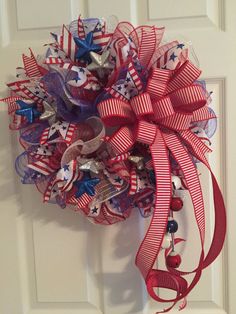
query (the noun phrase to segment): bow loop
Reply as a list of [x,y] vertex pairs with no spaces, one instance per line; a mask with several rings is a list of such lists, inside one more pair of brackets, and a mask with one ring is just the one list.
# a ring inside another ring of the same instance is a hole
[[169,97],[170,96],[167,96],[155,101],[154,101],[152,105],[153,109],[154,115],[155,120],[158,121],[164,118],[171,116],[175,114],[175,112],[173,108],[172,103]]
[[206,97],[203,92],[202,86],[200,85],[194,84],[196,85],[191,85],[177,90],[170,94],[169,93],[170,100],[171,98],[172,103],[176,110],[184,112],[192,112],[201,108],[206,105]]
[[148,81],[146,90],[150,95],[152,99],[157,99],[161,97],[166,94],[168,85],[168,83],[172,75],[172,71],[163,69],[161,69],[155,68],[157,69],[153,69],[152,73]]
[[111,146],[116,154],[118,154],[118,155],[126,152],[130,150],[134,144],[135,143],[135,139],[133,134],[133,130],[129,127],[127,126],[123,126],[117,131],[116,131],[114,135],[108,139],[108,142]]
[[160,121],[160,124],[166,128],[167,128],[174,131],[180,131],[189,129],[192,119],[192,114],[188,113],[184,113],[176,112],[174,115],[166,117]]
[[106,125],[111,127],[124,125],[132,123],[135,119],[135,116],[129,103],[123,101],[118,99],[112,98],[103,101],[98,104],[98,109],[101,118],[105,124]]
[[153,109],[151,99],[149,94],[148,93],[144,93],[142,94],[141,94],[132,98],[130,102],[130,104],[132,108],[138,119],[140,119],[146,116],[149,117],[153,115]]
[[199,77],[201,73],[201,69],[196,68],[188,59],[183,65],[176,70],[175,70],[173,75],[168,85],[167,92],[168,93],[170,93],[180,88],[188,86],[194,83]]
[[140,142],[148,145],[152,145],[156,137],[158,127],[157,126],[157,125],[151,123],[143,120],[139,121],[138,123],[136,136],[136,140]]

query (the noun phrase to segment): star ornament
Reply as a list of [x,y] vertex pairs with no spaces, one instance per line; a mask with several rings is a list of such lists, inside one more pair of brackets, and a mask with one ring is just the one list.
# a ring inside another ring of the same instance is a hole
[[134,164],[135,164],[138,170],[142,170],[144,168],[144,164],[143,159],[145,159],[141,156],[129,156],[128,159],[130,161]]
[[42,121],[48,120],[49,124],[53,124],[55,122],[56,118],[56,111],[53,107],[53,106],[44,101],[43,105],[44,109],[44,111],[41,115],[39,119]]
[[95,160],[94,159],[80,158],[79,161],[80,164],[79,169],[83,171],[91,171],[93,173],[98,174],[99,172],[99,170],[103,169],[103,167],[102,163]]
[[113,69],[113,65],[109,62],[109,51],[106,51],[101,54],[101,55],[96,53],[96,52],[91,51],[93,52],[90,52],[90,56],[92,61],[87,67],[88,70],[91,71],[97,71],[99,75],[99,76],[103,76],[104,73],[103,70],[108,70]]
[[17,109],[15,112],[15,114],[25,117],[29,123],[33,123],[36,118],[40,117],[41,113],[38,111],[35,103],[27,103],[21,100],[17,100],[16,102],[20,107],[20,109]]
[[75,194],[75,197],[78,198],[84,194],[85,193],[86,193],[91,196],[94,196],[95,194],[95,187],[100,181],[100,179],[98,178],[92,178],[88,175],[86,175],[80,180],[74,182],[74,186],[78,189],[77,190]]
[[93,43],[93,32],[89,32],[86,36],[85,39],[80,39],[82,38],[76,37],[74,39],[75,43],[78,48],[78,50],[76,54],[76,59],[81,60],[79,59],[83,59],[86,61],[90,61],[90,52],[97,52],[101,50],[102,49],[101,46]]

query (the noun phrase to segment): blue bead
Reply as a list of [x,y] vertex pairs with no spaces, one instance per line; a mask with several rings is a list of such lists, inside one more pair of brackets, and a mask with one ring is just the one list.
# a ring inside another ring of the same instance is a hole
[[154,170],[150,170],[149,172],[149,176],[150,180],[153,185],[156,185],[156,181],[155,174]]
[[178,223],[174,220],[169,220],[167,224],[167,232],[171,233],[175,233],[178,229]]

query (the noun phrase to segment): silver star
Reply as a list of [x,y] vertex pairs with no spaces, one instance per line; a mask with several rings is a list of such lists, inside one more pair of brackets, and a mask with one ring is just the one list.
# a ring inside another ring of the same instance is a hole
[[140,170],[144,169],[144,164],[143,160],[144,158],[140,156],[130,156],[129,155],[128,160],[135,164],[138,170]]
[[50,125],[54,123],[56,119],[56,111],[53,106],[48,103],[44,101],[43,103],[44,111],[41,115],[40,118],[40,120],[44,121],[47,120],[48,120],[48,121]]
[[100,170],[104,168],[102,162],[99,162],[93,159],[81,158],[79,160],[80,165],[81,164],[78,169],[85,171],[90,171],[96,174],[98,174]]
[[90,52],[90,56],[92,60],[92,61],[87,67],[88,70],[91,71],[97,71],[98,75],[101,77],[105,76],[104,75],[104,70],[108,70],[113,69],[113,65],[109,62],[109,51],[106,51],[101,54],[101,55],[97,53],[93,52]]

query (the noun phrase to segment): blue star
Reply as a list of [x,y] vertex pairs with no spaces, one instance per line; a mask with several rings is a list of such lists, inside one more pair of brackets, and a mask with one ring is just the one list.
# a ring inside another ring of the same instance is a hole
[[79,77],[79,75],[77,75],[77,77],[74,78],[74,80],[76,83],[80,80],[82,79]]
[[85,73],[85,69],[81,67],[79,68],[79,72],[84,73]]
[[37,104],[33,103],[29,104],[21,100],[17,100],[16,102],[20,107],[20,109],[18,109],[14,112],[18,115],[23,116],[27,119],[29,123],[33,123],[34,119],[39,117],[42,114],[37,110],[36,105]]
[[98,212],[98,207],[94,206],[96,207],[92,208],[92,214],[94,214]]
[[89,32],[86,36],[84,40],[79,38],[80,37],[75,37],[74,40],[78,48],[78,50],[76,54],[76,59],[83,59],[86,61],[90,61],[90,59],[89,52],[93,51],[94,52],[98,52],[101,50],[101,46],[93,43],[93,32]]
[[69,171],[69,165],[67,164],[63,166],[63,170],[65,171]]
[[177,48],[184,49],[182,48],[186,45],[182,44],[178,44],[177,47]]
[[176,58],[178,57],[173,53],[175,52],[173,52],[170,57],[169,60],[171,60],[175,61],[175,57]]
[[84,194],[85,193],[86,193],[91,196],[94,196],[95,194],[95,188],[94,188],[100,181],[100,179],[98,178],[92,178],[88,175],[85,175],[82,179],[74,182],[75,187],[76,185],[77,190],[75,194],[76,198],[78,198]]
[[118,178],[115,178],[115,182],[120,183],[122,182],[120,181],[122,181],[120,177],[116,177]]

